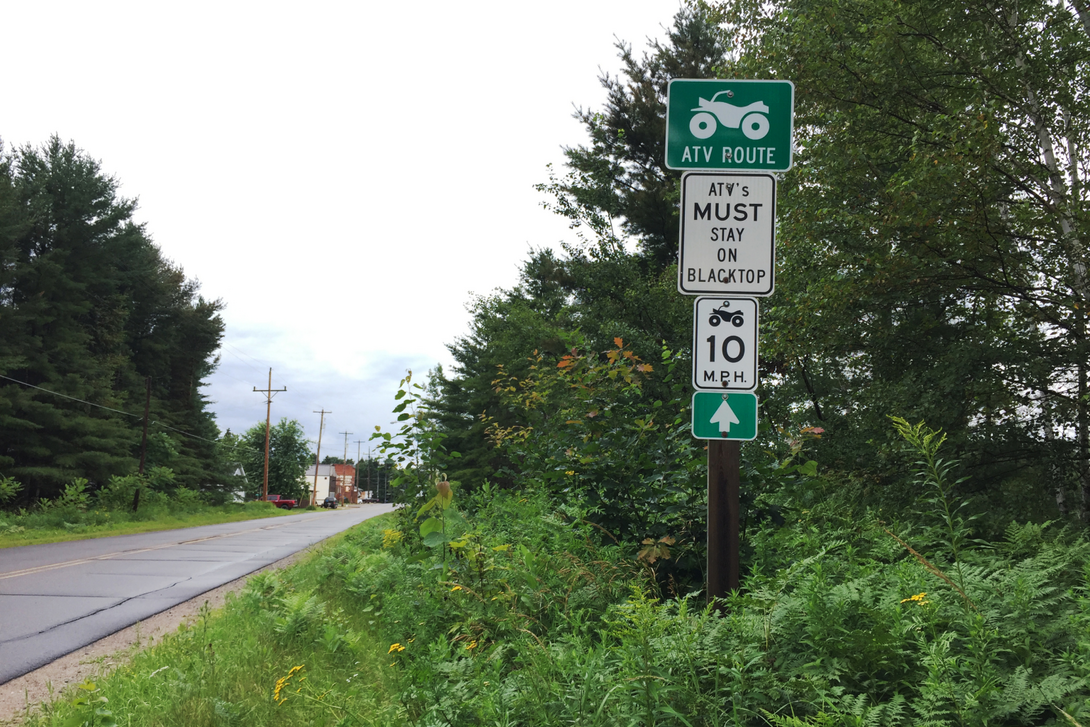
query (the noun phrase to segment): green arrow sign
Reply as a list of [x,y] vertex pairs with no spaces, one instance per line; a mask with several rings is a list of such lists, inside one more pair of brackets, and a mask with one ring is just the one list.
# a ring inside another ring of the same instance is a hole
[[719,79],[673,79],[668,84],[666,145],[666,166],[671,169],[788,171],[792,164],[793,110],[794,85],[789,81]]
[[694,437],[700,439],[719,439],[752,440],[756,438],[757,430],[757,396],[749,392],[726,393],[712,392],[695,392],[692,402],[692,428]]

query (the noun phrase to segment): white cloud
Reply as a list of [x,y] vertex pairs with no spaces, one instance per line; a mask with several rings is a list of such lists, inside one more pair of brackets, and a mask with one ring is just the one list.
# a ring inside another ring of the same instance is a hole
[[546,165],[562,163],[561,147],[585,141],[572,106],[599,107],[605,96],[597,81],[600,68],[617,71],[615,37],[642,46],[647,36],[661,37],[678,4],[635,0],[557,0],[548,4],[499,2],[348,3],[192,2],[180,6],[111,0],[95,3],[45,1],[8,6],[0,62],[8,69],[1,136],[7,145],[42,144],[53,132],[83,148],[122,182],[122,194],[141,199],[138,215],[164,253],[201,282],[203,295],[224,300],[227,331],[220,368],[206,389],[221,427],[239,430],[265,417],[264,397],[251,388],[265,388],[271,366],[274,388],[288,387],[274,398],[273,416],[295,418],[316,438],[319,409],[332,410],[325,433],[352,430],[364,440],[377,424],[388,427],[396,383],[408,367],[421,374],[438,363],[451,364],[445,346],[466,331],[470,295],[512,285],[529,248],[551,246],[572,236],[565,222],[544,211],[533,185],[547,180]]

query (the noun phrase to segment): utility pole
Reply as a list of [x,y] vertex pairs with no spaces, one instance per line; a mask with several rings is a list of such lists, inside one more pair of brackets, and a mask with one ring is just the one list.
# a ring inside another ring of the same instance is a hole
[[267,412],[266,431],[264,461],[264,471],[262,495],[261,500],[266,502],[268,493],[269,452],[270,438],[271,402],[273,396],[277,393],[286,391],[286,386],[285,388],[273,390],[271,386],[271,367],[270,366],[267,390],[259,390],[254,387],[253,391],[266,394],[267,400]]
[[316,411],[312,412],[321,414],[319,435],[317,445],[315,470],[313,488],[310,505],[316,505],[317,482],[319,462],[320,462],[320,448],[322,433],[324,426],[324,414],[333,412],[322,409],[320,412]]
[[345,436],[344,456],[343,459],[344,464],[347,464],[348,441],[347,437],[353,433],[351,432],[339,432],[339,434],[344,434]]
[[[148,430],[150,410],[151,388],[151,377],[145,377],[146,393],[146,398],[143,422],[143,429],[139,467],[139,473],[141,480],[145,470],[146,456],[146,446]],[[134,493],[132,508],[133,513],[138,511],[140,494],[140,486],[139,483]]]
[[[347,437],[353,432],[341,432],[338,434],[344,434],[345,436],[344,456],[342,462],[343,466],[347,469],[347,461],[348,441]],[[338,491],[337,495],[339,500],[341,499],[343,484],[338,480]]]
[[[355,491],[359,491],[359,475],[358,466],[360,461],[361,453],[361,445],[363,440],[355,440],[357,444],[357,457],[355,467],[355,476],[353,486]],[[358,504],[358,497],[357,502]]]

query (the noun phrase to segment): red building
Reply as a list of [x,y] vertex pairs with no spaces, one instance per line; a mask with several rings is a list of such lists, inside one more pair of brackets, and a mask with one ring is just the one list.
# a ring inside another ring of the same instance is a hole
[[349,503],[356,504],[358,500],[356,486],[356,471],[353,465],[338,464],[334,466],[336,478],[336,484],[335,495],[340,503]]

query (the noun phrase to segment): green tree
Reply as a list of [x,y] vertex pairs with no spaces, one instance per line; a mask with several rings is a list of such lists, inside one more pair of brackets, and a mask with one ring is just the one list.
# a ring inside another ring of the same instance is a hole
[[162,256],[143,228],[132,221],[135,202],[117,196],[118,181],[103,174],[99,163],[74,146],[55,137],[40,148],[24,147],[0,159],[0,331],[5,343],[0,362],[0,442],[0,469],[24,482],[31,497],[52,496],[66,482],[80,476],[97,485],[136,469],[146,376],[152,379],[152,417],[173,441],[178,483],[196,488],[210,481],[209,463],[219,431],[200,391],[201,382],[213,369],[223,325],[218,313],[223,304],[200,299],[196,286]]
[[[603,111],[579,110],[576,115],[584,124],[591,143],[566,149],[566,171],[537,188],[549,196],[546,207],[568,219],[575,235],[559,254],[549,250],[534,251],[523,266],[517,287],[475,300],[469,333],[449,346],[456,365],[452,372],[437,371],[438,394],[426,396],[429,414],[446,437],[443,444],[463,457],[449,463],[449,476],[471,489],[485,480],[512,485],[508,456],[487,441],[484,419],[509,427],[518,424],[522,415],[503,402],[493,383],[500,376],[526,376],[536,354],[547,354],[555,360],[566,353],[568,338],[578,330],[589,349],[603,357],[618,336],[643,360],[656,360],[664,341],[671,350],[688,350],[691,333],[691,301],[676,293],[677,205],[676,185],[679,174],[665,168],[663,145],[666,87],[671,76],[708,74],[726,53],[725,35],[701,9],[685,9],[676,15],[666,43],[655,42],[646,56],[638,58],[624,42],[617,45],[623,65],[622,77],[602,76],[608,99]],[[668,392],[659,378],[646,382],[648,396],[669,400]]]
[[987,1],[958,6],[933,0],[779,0],[728,0],[718,8],[742,50],[718,69],[722,76],[784,78],[796,82],[796,163],[780,189],[777,292],[763,312],[767,329],[762,351],[783,376],[769,402],[784,415],[807,402],[807,419],[826,428],[821,446],[844,467],[893,470],[894,462],[873,461],[874,441],[889,442],[882,418],[893,412],[943,429],[965,454],[966,467],[991,476],[973,478],[989,497],[1045,513],[1077,484],[1084,514],[1090,501],[1090,401],[1087,396],[1087,218],[1084,177],[1090,161],[1090,101],[1085,70],[1090,43],[1086,19],[1064,5],[1039,0],[1013,5]]
[[613,246],[625,235],[637,240],[641,256],[652,270],[661,270],[676,262],[679,229],[677,209],[679,173],[665,168],[665,106],[668,82],[672,78],[701,78],[710,76],[728,52],[727,36],[702,8],[692,5],[677,12],[665,43],[653,40],[647,53],[637,58],[628,44],[621,42],[617,45],[623,66],[621,77],[602,76],[600,80],[608,96],[603,110],[579,109],[576,114],[588,133],[590,144],[565,149],[568,174],[541,187],[551,193],[555,200],[546,206],[571,220],[574,228],[588,232],[595,241]]
[[[269,428],[269,459],[268,492],[302,501],[308,492],[303,478],[307,468],[314,462],[303,428],[298,421],[283,418]],[[239,460],[245,470],[247,477],[246,493],[249,498],[261,498],[263,489],[266,431],[266,424],[260,421],[241,435],[237,451]]]

